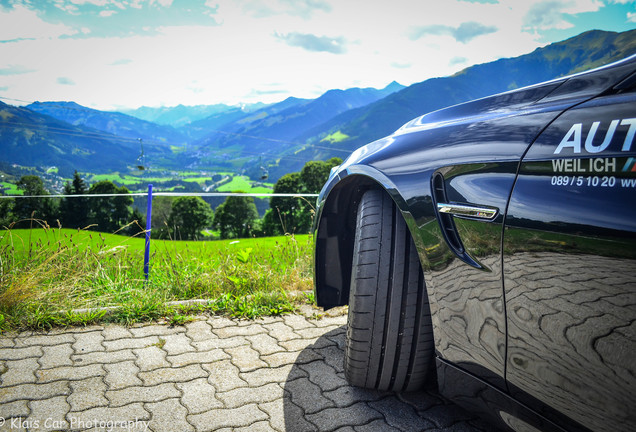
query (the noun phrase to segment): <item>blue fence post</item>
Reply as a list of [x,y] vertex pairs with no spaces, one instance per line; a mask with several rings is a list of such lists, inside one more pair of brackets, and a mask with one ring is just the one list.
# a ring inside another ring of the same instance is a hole
[[152,184],[148,184],[148,190],[146,222],[145,244],[144,259],[144,272],[145,280],[147,283],[149,276],[149,256],[151,232],[152,201]]

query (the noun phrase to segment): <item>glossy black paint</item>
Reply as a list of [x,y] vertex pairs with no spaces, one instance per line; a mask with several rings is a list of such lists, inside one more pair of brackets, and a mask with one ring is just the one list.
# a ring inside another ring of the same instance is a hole
[[[333,173],[319,196],[316,221],[315,286],[318,305],[328,308],[348,303],[355,212],[360,195],[369,188],[384,188],[400,208],[418,248],[431,308],[436,352],[442,364],[439,387],[448,397],[457,393],[444,371],[478,382],[516,408],[494,416],[505,428],[527,423],[548,430],[551,421],[569,430],[618,430],[636,427],[634,397],[627,391],[634,388],[636,296],[635,235],[636,187],[592,187],[596,173],[559,173],[558,177],[576,174],[573,186],[556,185],[554,170],[583,169],[578,160],[600,170],[614,169],[614,183],[634,179],[634,173],[621,171],[635,155],[636,144],[624,151],[631,129],[628,119],[636,117],[633,87],[628,81],[636,69],[636,56],[610,67],[445,109],[413,120],[392,135],[359,149]],[[494,207],[500,210],[494,221],[442,216],[436,210],[436,203],[443,199],[453,202]],[[598,121],[596,135],[587,148],[600,153],[585,154],[586,132]],[[565,137],[580,122],[583,152],[575,155],[578,126],[568,141]],[[602,143],[618,118],[606,149]],[[590,188],[577,185],[579,174],[586,183],[590,177]],[[443,194],[433,187],[434,180],[443,185]],[[590,280],[577,277],[587,272],[596,276]],[[525,417],[515,420],[515,413],[523,412]],[[488,411],[494,401],[483,401]],[[609,412],[614,420],[604,421]],[[557,155],[554,151],[565,142]]]
[[[504,266],[505,288],[508,310],[508,349],[507,378],[512,396],[541,412],[550,407],[595,431],[630,431],[636,424],[636,364],[634,360],[636,335],[636,171],[632,171],[636,148],[633,134],[636,130],[636,91],[625,94],[600,96],[565,113],[545,130],[523,160],[506,219]],[[573,128],[582,132],[579,137],[572,133],[567,147],[558,146]],[[588,152],[597,150],[607,142],[607,148],[598,152]],[[595,122],[598,126],[595,133],[590,132]]]

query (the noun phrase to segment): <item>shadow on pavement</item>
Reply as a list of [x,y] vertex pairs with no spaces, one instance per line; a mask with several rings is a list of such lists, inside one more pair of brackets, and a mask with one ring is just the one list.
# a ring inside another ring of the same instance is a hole
[[290,431],[390,431],[433,431],[437,430],[452,431],[483,431],[487,430],[481,421],[461,408],[443,399],[433,387],[421,391],[400,394],[362,389],[348,385],[344,378],[343,361],[346,326],[342,326],[323,335],[300,353],[285,382],[284,409],[285,430]]

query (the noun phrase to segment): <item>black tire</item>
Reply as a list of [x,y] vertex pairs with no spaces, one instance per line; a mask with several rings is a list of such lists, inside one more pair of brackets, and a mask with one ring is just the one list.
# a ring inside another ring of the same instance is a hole
[[346,379],[353,385],[366,388],[395,391],[411,391],[423,387],[429,375],[433,374],[434,348],[430,310],[421,266],[416,249],[403,217],[390,197],[382,190],[370,190],[364,194],[358,208],[351,280],[344,366]]

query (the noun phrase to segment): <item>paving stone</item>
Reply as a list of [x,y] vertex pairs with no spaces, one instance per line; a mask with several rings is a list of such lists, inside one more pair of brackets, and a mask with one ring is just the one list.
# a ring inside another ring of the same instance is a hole
[[[259,404],[259,408],[267,413],[269,417],[269,423],[273,430],[280,432],[291,431],[301,431],[301,428],[296,428],[286,427],[285,420],[285,411],[284,407],[285,401],[291,403],[288,398],[283,397],[277,400],[270,402]],[[297,406],[296,408],[299,414],[302,418],[302,411]]]
[[198,432],[213,431],[225,427],[231,428],[244,427],[263,420],[267,420],[267,415],[258,408],[256,404],[250,404],[238,408],[230,409],[214,409],[201,414],[191,415],[187,418],[195,427]]
[[[303,355],[308,351],[286,352],[288,351],[266,355],[262,355],[259,357],[271,367],[278,367],[284,365],[307,363],[323,359],[320,355],[314,351],[308,350],[311,354],[307,355]],[[301,358],[301,353],[303,354],[302,359]]]
[[4,362],[4,371],[0,376],[0,381],[3,387],[4,387],[27,383],[36,383],[36,377],[35,372],[40,366],[37,358],[28,358],[20,360],[12,360]]
[[178,334],[161,336],[164,342],[162,349],[167,352],[168,355],[175,355],[182,354],[188,352],[195,351],[195,348],[191,344],[191,340],[187,337],[185,333],[180,333]]
[[76,338],[78,334],[87,333],[98,332],[102,332],[106,326],[102,325],[87,325],[89,326],[79,327],[74,328],[70,330],[69,330],[73,335]]
[[267,334],[261,334],[254,336],[245,336],[254,350],[258,351],[261,356],[275,353],[285,351],[285,349],[279,345],[277,340]]
[[104,364],[103,366],[107,372],[104,378],[104,381],[110,390],[115,390],[131,386],[136,386],[143,385],[143,383],[137,375],[139,373],[139,369],[133,361],[118,362],[120,363]]
[[21,417],[11,418],[11,419],[7,418],[5,423],[0,426],[0,432],[28,432],[27,427],[26,418]]
[[319,319],[310,319],[307,321],[318,327],[323,327],[321,328],[330,327],[339,327],[346,326],[347,322],[347,314],[343,314],[335,317],[325,316]]
[[236,365],[241,372],[246,372],[267,366],[265,362],[261,360],[258,352],[251,348],[248,344],[247,346],[241,346],[234,348],[229,348],[225,350],[230,356],[232,363]]
[[229,360],[224,361],[221,361],[210,364],[203,364],[202,366],[208,373],[208,382],[214,386],[218,392],[228,391],[232,389],[246,386],[249,384],[239,376],[239,369]]
[[[282,401],[283,403],[283,413],[282,422],[284,426],[283,431],[305,431],[310,432],[319,431],[318,427],[306,420],[303,409],[293,403],[289,397],[284,397]],[[274,411],[274,415],[279,412]]]
[[31,413],[26,400],[18,400],[13,402],[3,403],[0,404],[0,418],[8,419],[18,417],[26,418]]
[[69,366],[73,364],[71,356],[74,352],[70,343],[60,344],[61,345],[46,346],[42,347],[43,352],[43,356],[38,360],[43,369],[48,369],[61,366]]
[[264,324],[263,327],[267,330],[269,335],[276,339],[279,342],[287,341],[295,339],[300,339],[301,336],[294,332],[292,328],[283,322],[278,322],[270,324]]
[[186,332],[185,328],[181,327],[172,327],[165,325],[146,325],[144,326],[135,327],[128,329],[133,336],[137,338],[151,336],[160,336],[173,335]]
[[29,357],[41,357],[43,353],[41,346],[31,346],[29,347],[24,347],[20,348],[16,347],[12,348],[4,348],[0,349],[0,360],[20,360]]
[[252,424],[248,426],[237,428],[233,428],[230,432],[277,432],[270,425],[268,421],[260,421]]
[[235,348],[241,346],[245,345],[249,345],[250,342],[243,336],[237,336],[229,338],[223,339],[219,338],[215,335],[206,340],[192,342],[192,346],[194,346],[197,351],[204,352],[211,351],[217,349]]
[[31,413],[26,420],[29,429],[41,431],[51,431],[68,429],[69,425],[65,418],[70,409],[70,405],[66,402],[66,398],[62,396],[58,396],[44,400],[32,401],[30,404]]
[[214,363],[221,360],[225,360],[231,357],[221,349],[216,349],[211,351],[201,352],[189,352],[173,356],[167,356],[167,362],[174,367],[179,367],[194,364]]
[[133,337],[132,333],[124,327],[117,325],[109,325],[104,327],[102,334],[105,340],[107,341],[121,339],[129,338]]
[[188,382],[180,383],[176,383],[176,387],[182,392],[181,402],[188,410],[190,414],[197,414],[216,408],[222,408],[223,406],[222,402],[216,399],[216,390],[214,386],[208,382],[207,378],[200,378]]
[[383,419],[382,414],[371,408],[366,403],[358,403],[351,406],[342,408],[329,408],[313,413],[306,414],[306,419],[317,426],[320,431],[331,431],[344,426],[361,426],[369,423],[374,420]]
[[205,321],[197,321],[189,323],[185,324],[186,330],[186,335],[193,341],[207,340],[211,337],[216,337],[212,333],[212,327]]
[[101,351],[90,352],[83,354],[74,354],[71,358],[75,365],[104,364],[124,362],[128,360],[135,361],[137,358],[130,349],[111,352]]
[[337,329],[337,326],[333,326],[331,327],[315,327],[296,330],[294,331],[297,333],[303,338],[308,339],[317,338],[327,333],[331,330]]
[[11,348],[15,347],[15,343],[12,337],[7,334],[3,334],[5,335],[0,336],[0,349],[5,348]]
[[419,412],[420,416],[433,423],[437,427],[442,429],[447,428],[463,420],[469,420],[474,417],[458,406],[451,404],[444,405],[436,405],[423,412]]
[[71,393],[67,398],[67,402],[71,405],[71,411],[82,411],[93,408],[98,407],[108,406],[109,402],[105,395],[107,387],[100,376],[78,381],[73,381],[69,382]]
[[368,405],[379,412],[383,413],[385,422],[392,427],[396,428],[403,431],[411,431],[428,429],[434,426],[434,424],[418,415],[414,408],[408,404],[404,403],[395,397],[388,397],[378,401],[369,402]]
[[252,386],[248,388],[240,388],[221,393],[217,393],[216,397],[221,400],[226,408],[235,408],[252,403],[260,404],[282,398],[283,394],[283,389],[277,384],[272,383],[259,387]]
[[416,411],[421,412],[429,409],[434,406],[447,403],[437,394],[432,393],[428,391],[420,391],[416,392],[407,392],[398,394],[397,397],[402,401],[412,406]]
[[[376,420],[364,425],[354,427],[354,432],[406,432],[388,425],[385,421],[381,420]],[[424,429],[409,429],[408,432],[413,432]],[[339,428],[338,431],[345,430],[351,427]]]
[[220,328],[222,328],[230,326],[238,326],[238,321],[225,317],[218,317],[214,316],[216,317],[212,317],[207,321],[210,326],[215,329]]
[[133,350],[134,355],[138,358],[134,361],[141,371],[146,371],[164,367],[169,367],[171,364],[166,359],[166,352],[156,346],[152,346]]
[[98,376],[104,376],[105,374],[104,370],[100,364],[92,364],[94,365],[80,366],[67,366],[48,369],[40,369],[36,371],[36,376],[39,383],[43,383],[60,380],[80,380],[91,377]]
[[240,373],[240,377],[252,387],[258,387],[270,383],[283,383],[297,378],[306,377],[307,373],[302,370],[291,365],[279,366],[281,367],[271,368],[266,367],[257,369],[256,370],[244,373]]
[[[335,432],[356,432],[356,429],[353,428],[349,426],[346,426],[339,428],[334,431]],[[360,426],[363,427],[365,426]]]
[[301,351],[305,349],[314,344],[315,340],[311,339],[293,339],[295,340],[284,341],[280,341],[279,344],[288,351]]
[[198,364],[193,364],[193,365],[177,368],[163,368],[145,372],[140,372],[138,375],[146,386],[151,386],[167,382],[186,382],[198,378],[205,377],[208,375],[204,369]]
[[346,385],[333,390],[324,392],[323,395],[333,401],[339,407],[344,407],[352,405],[359,402],[375,401],[387,396],[390,393],[374,390],[364,389],[347,385]]
[[[263,325],[264,324],[269,324],[279,322],[283,322],[283,317],[281,316],[265,316],[267,317],[262,317],[254,319],[253,322]],[[249,323],[249,320],[245,322]]]
[[304,316],[298,315],[285,315],[283,318],[283,322],[294,330],[297,330],[309,328],[315,328],[315,325],[307,320]]
[[[65,429],[101,432],[105,430],[122,431],[242,431],[306,431],[347,432],[439,430],[449,432],[489,431],[489,427],[455,405],[449,405],[434,389],[397,395],[351,387],[344,380],[343,357],[346,315],[326,316],[322,320],[293,315],[252,321],[215,317],[203,318],[180,327],[155,324],[138,326],[128,329],[116,325],[83,329],[52,331],[50,335],[23,333],[0,336],[0,417],[19,420],[15,427],[0,426],[0,431],[36,430],[27,419],[56,418],[69,423],[45,426],[38,424],[37,430]],[[112,427],[113,422],[131,422]],[[317,311],[306,307],[310,315]],[[144,422],[151,422],[149,429]]]
[[48,334],[31,334],[26,337],[19,337],[14,340],[16,347],[25,346],[49,346],[75,342],[74,336],[70,333],[54,334],[46,333]]
[[148,336],[143,338],[128,338],[120,339],[109,341],[104,341],[103,343],[107,351],[114,351],[128,349],[136,349],[143,348],[159,344],[159,336]]
[[346,381],[336,375],[336,371],[323,361],[315,361],[315,362],[299,365],[299,368],[307,372],[309,376],[309,380],[316,384],[324,391],[330,391],[347,385]]
[[[346,337],[346,333],[344,329],[340,328],[327,334],[320,340],[326,342],[328,341],[336,345],[339,349],[344,350],[345,348],[346,340],[345,342]],[[322,348],[317,346],[314,348]]]
[[[324,397],[320,388],[311,382],[306,378],[300,378],[285,383],[285,390],[289,395],[293,403],[301,408],[305,413],[310,414],[316,413],[327,408],[335,406],[334,402]],[[311,421],[308,417],[307,420]]]
[[180,404],[177,398],[154,403],[150,403],[146,404],[146,409],[151,412],[152,416],[150,423],[150,429],[154,432],[176,432],[174,431],[184,432],[195,431],[194,427],[185,420],[188,413],[185,407]]
[[105,348],[102,344],[104,337],[102,333],[97,331],[93,331],[95,332],[78,333],[74,335],[75,339],[75,343],[73,343],[72,347],[76,354],[81,354],[94,352],[105,351]]
[[245,336],[261,334],[267,332],[261,325],[253,324],[249,326],[242,326],[226,327],[218,329],[213,329],[213,333],[218,337],[223,339],[238,336]]
[[3,388],[0,392],[0,405],[10,402],[21,400],[38,400],[50,398],[63,395],[65,396],[70,393],[68,382],[62,381],[55,382],[44,384],[24,384],[8,388]]
[[[74,412],[69,414],[67,419],[72,429],[92,429],[103,432],[109,429],[109,423],[112,427],[113,431],[118,431],[137,432],[148,431],[148,423],[150,419],[150,413],[144,409],[142,403],[136,403],[125,406],[115,408],[107,407],[103,407],[95,408],[80,412]],[[114,427],[115,423],[122,425],[125,421],[127,427],[125,429],[121,427],[117,428]]]
[[308,351],[312,351],[318,355],[330,366],[337,372],[344,372],[344,351],[336,346],[327,346],[319,349],[313,348],[304,352]]
[[110,390],[105,393],[106,398],[110,401],[109,407],[117,407],[127,405],[136,402],[158,402],[167,399],[182,396],[173,383],[165,383],[154,386],[144,386],[126,387],[125,389],[117,390]]

